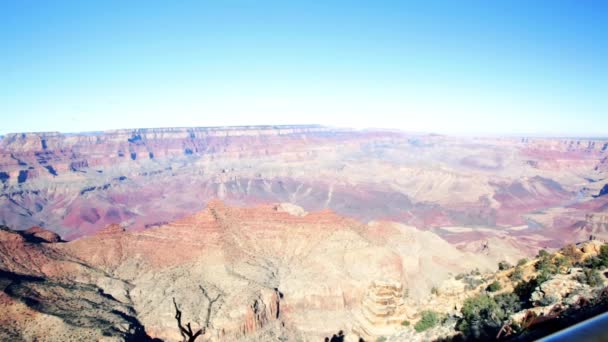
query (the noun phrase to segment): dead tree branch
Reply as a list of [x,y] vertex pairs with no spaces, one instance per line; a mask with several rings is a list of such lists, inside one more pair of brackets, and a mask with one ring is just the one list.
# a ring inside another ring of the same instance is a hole
[[212,306],[220,299],[221,295],[219,292],[216,297],[212,299],[204,288],[200,285],[199,286],[199,287],[209,303],[207,308],[207,312],[205,320],[205,328],[209,328],[211,319],[212,310]]
[[187,323],[185,327],[182,324],[181,318],[182,314],[174,298],[173,297],[173,302],[175,307],[176,313],[175,318],[177,321],[179,330],[184,342],[195,342],[196,338],[200,336],[205,334],[206,326],[200,329],[195,332],[193,332],[190,321]]

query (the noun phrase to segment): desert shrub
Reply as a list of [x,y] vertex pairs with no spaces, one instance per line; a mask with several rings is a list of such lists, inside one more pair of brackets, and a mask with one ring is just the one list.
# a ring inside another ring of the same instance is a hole
[[422,332],[431,328],[432,328],[437,325],[437,324],[440,320],[439,314],[433,311],[428,310],[424,311],[423,311],[421,315],[421,319],[414,325],[414,329],[418,332]]
[[501,317],[503,319],[514,313],[522,310],[522,306],[518,296],[514,293],[509,293],[505,294],[501,294],[497,295],[493,298],[497,305],[498,309],[502,310]]
[[536,278],[539,285],[552,278],[552,275],[556,273],[545,270],[543,270],[538,274]]
[[531,306],[530,299],[531,295],[540,284],[542,279],[535,278],[531,278],[531,279],[527,281],[523,281],[517,284],[514,289],[514,293],[518,296],[520,302],[523,304],[524,308],[527,308]]
[[465,301],[461,309],[462,317],[456,325],[456,329],[460,331],[465,335],[467,339],[478,340],[488,340],[494,337],[501,326],[501,320],[494,315],[498,311],[498,306],[494,299],[488,295],[482,295],[470,298]]
[[536,262],[535,267],[540,273],[553,274],[557,273],[557,267],[553,262],[549,256],[546,256],[542,257]]
[[466,299],[461,310],[463,317],[468,320],[474,320],[484,314],[489,314],[497,308],[497,305],[495,301],[491,296],[485,294],[474,297]]
[[506,270],[510,268],[511,268],[511,266],[508,262],[504,261],[500,261],[498,264],[498,269],[502,271],[502,270]]
[[376,340],[376,342],[386,342],[387,338],[382,336],[380,338],[379,336]]
[[598,271],[593,269],[584,269],[583,273],[578,276],[577,275],[577,280],[582,283],[587,284],[592,287],[595,287],[600,285],[604,282],[603,281],[602,277]]
[[402,326],[406,326],[404,327],[410,326],[410,322],[408,320],[404,320],[401,324]]
[[439,295],[439,291],[437,287],[433,286],[431,290],[431,293],[434,295]]
[[490,292],[495,292],[501,290],[502,288],[501,284],[497,281],[495,279],[495,281],[491,283],[491,284],[487,286],[486,290]]
[[568,273],[567,272],[567,270],[573,265],[573,261],[569,258],[564,256],[559,256],[555,258],[554,263],[558,272]]
[[549,254],[546,250],[542,249],[540,250],[539,251],[537,257],[544,258],[549,256]]
[[509,276],[509,280],[510,279],[513,281],[519,281],[523,279],[523,269],[519,266],[517,266]]
[[525,265],[528,261],[528,259],[527,258],[523,258],[519,260],[518,259],[517,266],[521,266]]
[[605,267],[603,262],[597,255],[596,257],[592,257],[587,259],[584,264],[584,267],[591,269],[598,270],[600,270],[604,268]]
[[465,301],[461,310],[462,317],[456,325],[456,329],[462,332],[467,340],[494,340],[497,333],[504,323],[508,320],[510,315],[521,310],[522,306],[517,295],[513,293],[503,294],[492,297],[486,294],[470,298]]
[[465,276],[465,274],[463,273],[461,273],[455,276],[456,281],[457,280],[460,280],[464,278]]
[[608,266],[608,243],[605,244],[600,247],[600,252],[598,256],[605,264],[605,266]]
[[586,267],[591,268],[598,270],[603,268],[608,267],[608,244],[605,244],[600,247],[600,252],[596,257],[590,258],[589,258],[585,264]]
[[475,276],[469,275],[464,278],[465,288],[465,290],[471,290],[476,288],[483,283],[483,280]]
[[576,263],[580,262],[583,254],[574,244],[569,244],[564,247],[561,251],[562,254],[571,261],[572,264],[576,264]]

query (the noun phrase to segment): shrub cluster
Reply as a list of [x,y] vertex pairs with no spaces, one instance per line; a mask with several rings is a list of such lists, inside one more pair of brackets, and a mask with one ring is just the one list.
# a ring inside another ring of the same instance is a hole
[[577,280],[581,283],[587,284],[588,285],[592,287],[594,287],[598,286],[602,284],[602,277],[597,270],[587,268],[583,270],[583,273],[577,276]]
[[523,279],[523,270],[520,265],[519,265],[514,268],[513,272],[509,275],[509,279],[513,281],[519,281]]
[[491,284],[487,286],[486,290],[490,292],[495,292],[501,290],[502,288],[501,284],[497,281],[495,279],[495,281],[491,283]]
[[600,253],[595,257],[591,258],[589,258],[585,264],[586,267],[598,270],[608,267],[608,243],[603,245],[600,249]]
[[506,270],[512,267],[507,261],[500,261],[498,264],[498,269],[502,271],[502,270]]
[[501,327],[508,319],[510,315],[522,309],[519,299],[514,293],[497,295],[493,297],[485,294],[470,298],[465,301],[461,310],[462,317],[457,324],[456,329],[462,332],[468,339],[477,340],[493,340]]
[[421,319],[414,325],[414,329],[418,332],[422,332],[431,328],[432,328],[438,324],[440,320],[439,314],[436,312],[428,310],[421,312]]

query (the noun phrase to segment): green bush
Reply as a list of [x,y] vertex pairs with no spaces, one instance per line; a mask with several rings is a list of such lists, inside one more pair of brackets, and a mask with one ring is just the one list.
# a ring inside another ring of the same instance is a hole
[[572,265],[573,267],[573,263],[571,259],[567,257],[563,256],[559,256],[555,258],[555,262],[554,263],[557,269],[557,271],[562,272],[565,274]]
[[519,266],[517,266],[509,276],[509,280],[510,279],[513,281],[519,281],[523,279],[523,269]]
[[587,284],[592,287],[595,287],[600,285],[604,282],[602,277],[597,270],[591,269],[584,269],[583,274],[578,276],[577,279],[579,282]]
[[544,273],[548,275],[555,274],[556,274],[558,269],[549,256],[545,256],[543,257],[542,257],[536,262],[535,267],[541,274]]
[[490,292],[495,292],[501,290],[502,288],[501,284],[497,281],[495,279],[495,281],[491,283],[491,284],[487,286],[486,290]]
[[597,270],[599,270],[608,267],[608,243],[603,245],[602,245],[600,249],[600,253],[595,257],[591,258],[589,258],[585,264],[585,267],[591,268]]
[[439,314],[433,311],[427,310],[428,311],[423,311],[421,315],[421,319],[415,324],[414,329],[418,332],[422,332],[436,326],[440,319]]
[[525,265],[528,261],[528,259],[524,258],[520,259],[517,263],[517,266],[521,266]]
[[462,332],[467,337],[471,339],[477,340],[493,338],[495,335],[494,331],[498,331],[501,322],[497,322],[496,318],[493,314],[498,308],[497,304],[491,296],[487,295],[481,295],[466,299],[461,310],[462,317],[456,325],[456,329]]
[[469,275],[464,278],[465,288],[465,290],[472,290],[476,288],[483,283],[483,280],[478,277]]
[[456,330],[461,331],[467,339],[476,340],[494,340],[497,333],[504,323],[508,320],[510,315],[521,310],[522,307],[518,297],[513,293],[501,294],[494,297],[486,294],[466,299],[461,310],[462,317],[456,325]]
[[604,260],[608,260],[608,242],[600,247],[600,251],[599,255],[600,259]]
[[518,297],[515,293],[508,293],[506,294],[501,294],[494,296],[494,300],[501,311],[500,315],[502,318],[506,318],[513,313],[518,312],[522,310],[522,306],[520,301]]
[[502,271],[502,270],[506,270],[510,268],[511,268],[511,266],[508,262],[504,261],[500,261],[498,264],[498,269]]
[[410,326],[410,322],[408,320],[404,320],[401,324],[402,326],[406,326],[404,327]]
[[517,284],[514,289],[514,293],[519,297],[520,302],[525,304],[525,308],[531,307],[530,299],[531,295],[535,290],[544,280],[537,277],[536,278],[532,278],[527,281],[523,281]]
[[604,264],[603,260],[598,256],[594,257],[588,258],[584,264],[584,267],[596,270],[600,270],[607,266],[604,265]]

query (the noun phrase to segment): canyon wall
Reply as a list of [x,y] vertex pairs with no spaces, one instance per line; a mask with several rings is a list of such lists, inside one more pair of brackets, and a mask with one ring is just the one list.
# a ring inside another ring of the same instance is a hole
[[[210,199],[219,198],[231,204],[248,206],[260,203],[289,202],[310,210],[330,209],[363,222],[380,219],[398,221],[424,229],[454,226],[507,228],[525,225],[553,229],[539,219],[531,223],[530,216],[556,208],[571,208],[568,218],[552,220],[565,230],[588,214],[604,209],[589,204],[601,191],[606,182],[607,141],[588,140],[525,138],[465,138],[374,130],[358,131],[310,125],[297,126],[258,126],[199,128],[168,128],[121,130],[75,134],[45,133],[8,134],[0,140],[0,223],[19,229],[40,226],[58,232],[65,240],[90,235],[109,224],[116,223],[128,229],[139,230],[161,225],[201,210]],[[576,211],[572,208],[586,205],[588,209]]]

